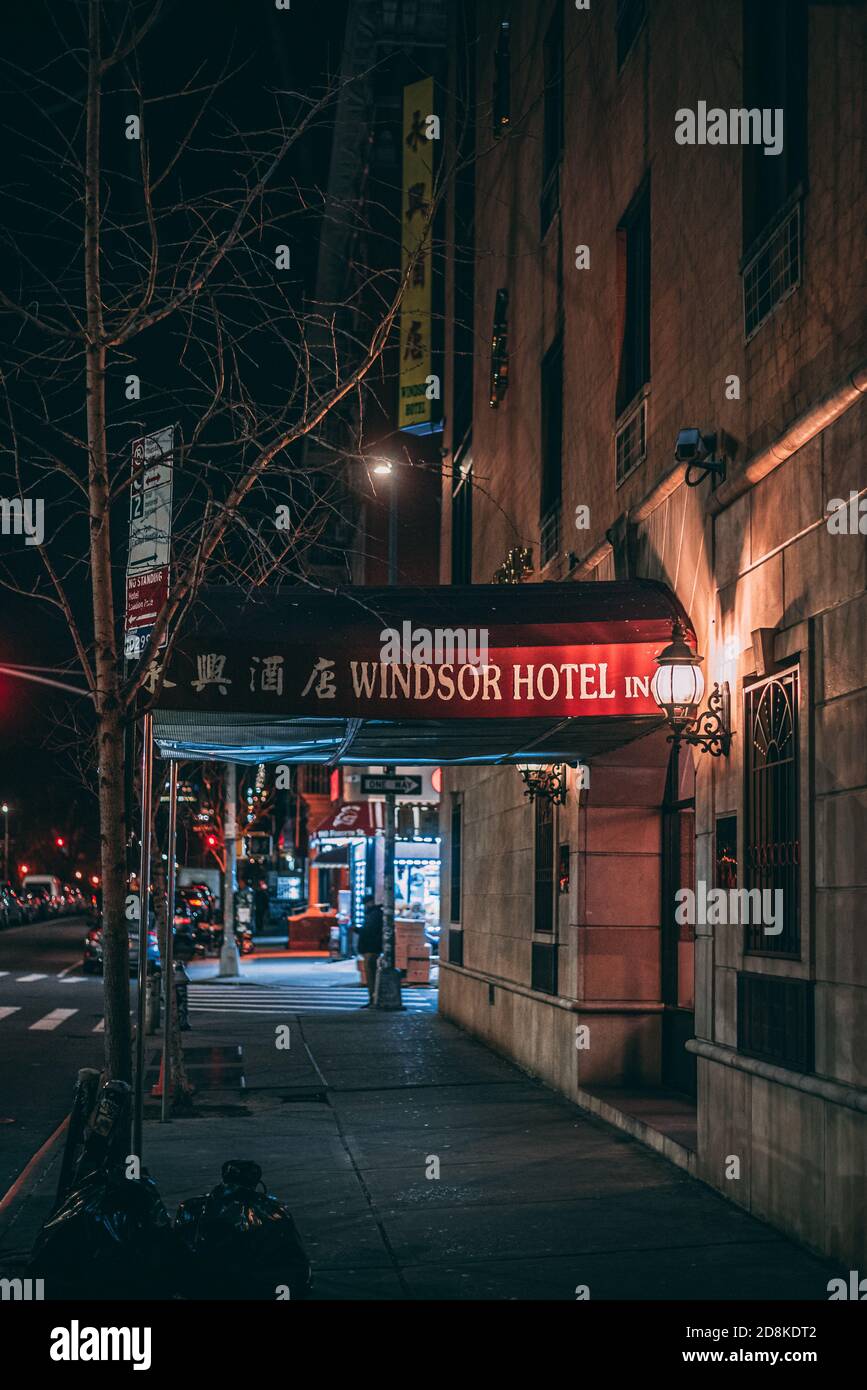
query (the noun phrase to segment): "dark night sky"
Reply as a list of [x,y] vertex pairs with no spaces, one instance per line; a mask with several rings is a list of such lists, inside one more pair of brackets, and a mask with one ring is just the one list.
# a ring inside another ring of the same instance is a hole
[[[290,12],[277,11],[270,0],[165,0],[159,22],[146,41],[142,57],[146,91],[168,91],[215,76],[227,58],[237,73],[220,97],[220,119],[228,117],[242,130],[264,129],[273,123],[273,89],[314,91],[339,70],[346,11],[345,0],[325,6],[309,0],[294,0]],[[5,186],[19,192],[20,201],[0,207],[0,223],[34,248],[34,257],[50,255],[45,210],[61,214],[65,196],[60,182],[51,177],[51,151],[46,152],[43,170],[34,169],[19,131],[41,135],[38,116],[21,91],[36,91],[37,105],[51,102],[47,91],[21,77],[24,71],[37,72],[62,93],[79,94],[84,79],[73,52],[82,42],[86,5],[78,0],[33,0],[27,6],[5,7],[0,22],[0,125],[3,129]],[[0,676],[0,797],[26,809],[25,830],[49,819],[61,827],[64,816],[94,821],[95,803],[81,788],[72,755],[58,750],[50,728],[65,710],[65,697],[37,685]],[[45,605],[21,601],[0,588],[0,661],[72,666],[73,651],[64,620]],[[309,191],[326,185],[331,141],[331,125],[326,121],[291,154],[287,176]],[[318,243],[316,219],[293,225],[293,265],[299,292],[312,289]],[[106,164],[129,159],[122,137],[122,113],[130,107],[128,95],[110,90],[106,94],[103,146]],[[148,128],[157,167],[182,134],[177,102],[153,107]],[[11,564],[17,582],[25,586],[39,563],[20,537],[0,537],[0,562]],[[225,183],[225,169],[218,156],[201,155],[195,167],[202,191]],[[68,238],[78,234],[57,221],[57,263],[67,264],[74,252]],[[81,145],[72,110],[56,97],[69,138]],[[0,314],[0,353],[18,328],[8,315]],[[0,271],[0,280],[11,297],[20,298],[19,266],[11,277]],[[11,492],[9,471],[0,458],[0,497]],[[106,0],[105,15],[122,14],[127,0]],[[70,581],[83,601],[86,594],[83,575]],[[125,542],[123,519],[115,516],[113,532]],[[83,396],[79,386],[72,407],[80,412]],[[86,553],[86,533],[80,534],[78,554]],[[150,5],[137,0],[136,13],[147,14]],[[154,425],[164,423],[158,402]],[[154,361],[155,376],[165,366]],[[85,702],[72,701],[85,713]]]

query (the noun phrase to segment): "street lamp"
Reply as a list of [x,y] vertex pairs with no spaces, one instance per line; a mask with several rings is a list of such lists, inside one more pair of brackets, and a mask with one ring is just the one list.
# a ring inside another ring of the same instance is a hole
[[[400,974],[395,965],[395,820],[396,810],[395,795],[392,791],[385,794],[384,854],[383,863],[383,940],[382,953],[378,962],[373,1006],[379,1010],[394,1011],[403,1009]],[[376,475],[390,478],[388,537],[388,586],[396,586],[398,577],[397,550],[398,503],[397,470],[392,459],[380,456],[372,460],[371,469]],[[393,776],[395,768],[387,765],[385,770],[386,776]]]
[[684,742],[698,747],[714,756],[728,756],[731,744],[730,711],[730,692],[728,682],[716,683],[708,700],[708,709],[698,714],[705,687],[701,666],[702,658],[686,642],[685,632],[680,620],[675,620],[672,631],[672,642],[656,657],[658,668],[651,682],[651,690],[655,701],[664,713],[673,732],[668,740],[675,743]]
[[3,862],[4,876],[4,881],[9,880],[9,849],[8,826],[8,816],[10,808],[8,804],[4,802],[1,807],[4,817],[4,858]]

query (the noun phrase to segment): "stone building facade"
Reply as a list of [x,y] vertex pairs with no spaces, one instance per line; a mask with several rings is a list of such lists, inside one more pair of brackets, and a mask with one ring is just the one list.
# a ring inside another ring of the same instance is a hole
[[[863,1271],[867,1225],[867,852],[867,595],[865,229],[865,9],[763,0],[599,0],[580,8],[567,0],[462,0],[452,5],[446,155],[459,156],[448,220],[442,583],[489,582],[511,550],[530,551],[528,581],[657,578],[676,593],[695,626],[707,686],[729,682],[733,739],[728,757],[670,745],[664,728],[592,764],[584,790],[571,771],[566,805],[529,804],[516,768],[448,768],[443,784],[443,929],[440,997],[443,1013],[577,1101],[643,1138],[756,1215]],[[783,893],[780,927],[677,921],[678,888],[765,887]],[[698,426],[726,473],[701,480],[674,456],[679,430]]]

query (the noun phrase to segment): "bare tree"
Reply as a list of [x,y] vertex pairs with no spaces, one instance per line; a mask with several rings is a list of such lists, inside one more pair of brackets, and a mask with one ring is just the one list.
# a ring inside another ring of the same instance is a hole
[[[299,572],[305,546],[318,536],[336,477],[301,477],[295,446],[354,397],[387,345],[411,270],[376,272],[381,312],[361,329],[345,305],[300,303],[298,284],[281,274],[280,255],[291,264],[291,220],[322,214],[324,199],[293,174],[293,151],[325,121],[340,89],[334,81],[311,93],[269,93],[273,119],[244,132],[221,107],[239,72],[229,59],[214,73],[200,60],[180,90],[162,91],[144,77],[171,36],[162,0],[82,0],[69,11],[82,28],[80,45],[63,35],[58,57],[26,75],[5,69],[27,117],[16,136],[36,175],[8,189],[5,243],[9,272],[0,287],[0,326],[5,342],[2,460],[18,499],[44,498],[51,526],[28,555],[39,554],[26,578],[5,564],[0,581],[61,617],[92,703],[98,783],[104,930],[105,1062],[109,1076],[130,1080],[125,783],[125,733],[146,693],[158,690],[166,652],[207,576],[258,586],[276,573]],[[141,659],[128,671],[123,657],[122,612],[131,440],[169,421],[179,423],[170,591]],[[289,526],[275,525],[277,503],[288,510]]]

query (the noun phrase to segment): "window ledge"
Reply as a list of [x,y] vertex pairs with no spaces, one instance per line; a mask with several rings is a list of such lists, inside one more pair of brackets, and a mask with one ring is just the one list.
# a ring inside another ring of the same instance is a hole
[[758,1060],[726,1046],[695,1038],[684,1043],[686,1050],[700,1058],[731,1067],[735,1069],[862,1113],[867,1113],[867,1090],[839,1082],[834,1082],[812,1074],[796,1073],[778,1065]]

